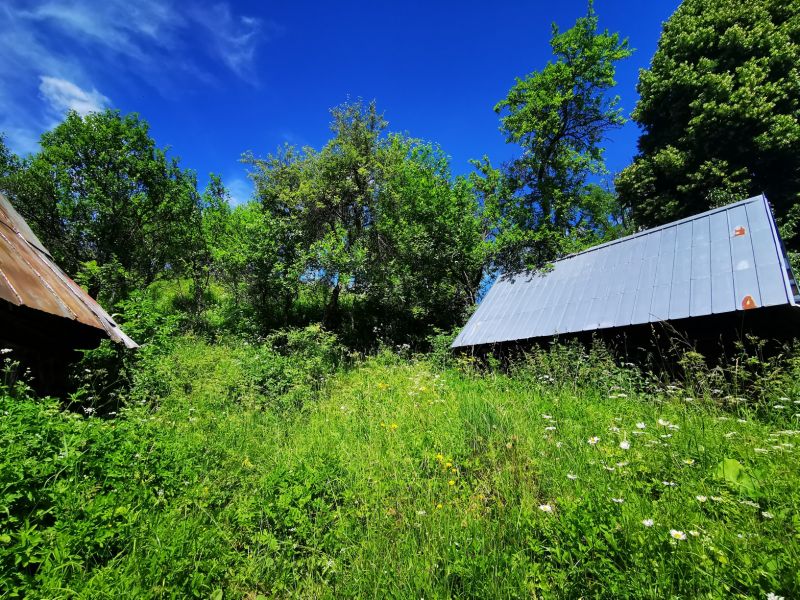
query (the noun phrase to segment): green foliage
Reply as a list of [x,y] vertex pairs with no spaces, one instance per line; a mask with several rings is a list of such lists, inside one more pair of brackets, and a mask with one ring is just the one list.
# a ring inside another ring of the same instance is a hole
[[773,204],[784,240],[791,251],[798,251],[798,202],[800,191],[800,161],[796,149],[800,140],[800,79],[797,75],[797,65],[800,60],[800,6],[795,2],[764,0],[746,3],[729,0],[686,0],[666,23],[650,69],[642,71],[637,89],[641,97],[632,117],[644,128],[635,162],[621,173],[615,182],[622,201],[640,226],[654,226],[763,192]]
[[468,182],[451,176],[448,158],[434,145],[403,136],[385,134],[386,122],[373,104],[358,102],[333,108],[332,139],[319,151],[286,147],[262,160],[246,154],[244,161],[252,166],[257,205],[239,210],[245,222],[238,224],[237,248],[220,254],[233,258],[223,279],[235,282],[245,278],[244,288],[262,323],[267,326],[300,317],[298,307],[312,296],[319,307],[317,318],[357,347],[373,347],[379,339],[393,344],[411,339],[423,340],[432,327],[452,327],[472,302],[481,279],[485,250],[475,198]]
[[620,40],[619,35],[597,31],[598,19],[590,3],[587,15],[578,19],[571,29],[561,33],[554,24],[551,44],[556,61],[518,81],[495,109],[501,116],[501,128],[509,143],[521,145],[522,155],[510,162],[500,178],[486,159],[475,165],[487,181],[483,184],[484,208],[496,231],[494,258],[498,265],[511,272],[542,265],[552,259],[606,237],[620,218],[613,195],[587,183],[588,176],[606,173],[600,144],[608,131],[625,123],[616,97],[606,96],[614,84],[615,63],[631,55],[626,40]]
[[[346,371],[333,372],[342,355],[334,339],[318,328],[280,332],[260,347],[235,341],[210,345],[196,338],[176,338],[169,349],[145,358],[135,376],[134,402],[113,419],[65,413],[52,400],[31,398],[23,385],[0,387],[0,585],[9,597],[368,597],[765,597],[769,592],[792,598],[800,589],[796,566],[800,558],[796,436],[791,409],[765,415],[742,403],[731,414],[677,386],[644,394],[638,391],[646,378],[630,366],[618,367],[603,347],[559,346],[533,351],[508,373],[403,360],[384,353]],[[796,387],[774,388],[791,405],[800,399]]]
[[119,112],[108,111],[81,116],[72,112],[54,129],[42,135],[40,152],[24,160],[20,167],[4,179],[0,187],[8,191],[15,206],[48,248],[56,260],[70,275],[77,276],[90,286],[90,292],[112,305],[126,296],[133,284],[147,284],[166,271],[179,272],[195,247],[190,233],[199,226],[200,209],[194,174],[180,169],[177,159],[168,158],[165,150],[158,149],[150,136],[147,123],[134,114],[122,116]]

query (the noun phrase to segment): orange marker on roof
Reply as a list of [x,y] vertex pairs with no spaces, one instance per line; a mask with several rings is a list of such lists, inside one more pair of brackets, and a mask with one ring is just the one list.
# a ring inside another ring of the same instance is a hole
[[746,295],[742,301],[742,309],[747,310],[757,308],[757,304],[751,295]]
[[737,226],[734,230],[734,237],[744,236],[746,234],[746,230],[745,227],[741,226]]

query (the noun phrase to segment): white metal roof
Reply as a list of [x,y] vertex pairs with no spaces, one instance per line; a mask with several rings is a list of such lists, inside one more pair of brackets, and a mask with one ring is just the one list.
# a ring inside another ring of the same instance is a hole
[[782,305],[795,305],[797,301],[789,268],[767,199],[762,195],[603,244],[555,262],[548,272],[502,277],[497,280],[454,342],[453,348],[558,335]]

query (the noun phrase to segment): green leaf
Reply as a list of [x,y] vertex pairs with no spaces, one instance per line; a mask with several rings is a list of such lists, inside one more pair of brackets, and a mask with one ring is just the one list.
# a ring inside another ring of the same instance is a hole
[[758,492],[759,486],[757,481],[752,475],[747,473],[741,463],[734,459],[729,458],[725,458],[718,465],[715,472],[715,478],[724,480],[733,488],[747,495],[754,495]]

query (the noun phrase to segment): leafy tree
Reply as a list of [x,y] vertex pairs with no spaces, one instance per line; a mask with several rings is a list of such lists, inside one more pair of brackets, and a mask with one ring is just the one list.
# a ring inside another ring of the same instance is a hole
[[247,154],[244,161],[251,165],[257,200],[264,216],[262,227],[269,232],[250,247],[253,254],[248,261],[255,275],[250,284],[251,298],[258,284],[267,296],[277,297],[285,319],[301,294],[320,292],[323,306],[321,317],[328,327],[337,328],[343,325],[342,296],[346,295],[351,318],[346,325],[360,340],[375,339],[372,327],[382,330],[390,340],[410,333],[412,321],[424,328],[446,322],[450,326],[471,301],[481,275],[480,240],[475,202],[467,181],[451,179],[447,158],[435,146],[401,136],[385,134],[386,122],[373,103],[358,102],[345,104],[332,110],[332,138],[321,150],[285,148],[263,160]]
[[610,209],[607,195],[600,204],[598,190],[588,185],[589,176],[606,173],[600,142],[608,131],[625,123],[616,98],[606,94],[614,85],[615,64],[630,55],[627,40],[620,40],[619,35],[597,31],[598,19],[590,3],[587,15],[578,19],[574,27],[562,33],[554,24],[551,45],[556,59],[541,70],[518,80],[506,97],[494,107],[501,116],[501,128],[508,142],[521,146],[522,154],[503,168],[501,177],[486,159],[476,165],[486,182],[480,186],[484,197],[491,201],[484,205],[488,221],[496,223],[495,262],[507,271],[517,271],[527,267],[537,267],[564,252],[577,249],[606,235],[613,216],[597,208]]
[[25,160],[19,170],[6,179],[6,184],[18,209],[68,273],[81,277],[94,293],[105,292],[108,300],[117,300],[133,285],[150,283],[163,272],[178,273],[189,263],[189,255],[196,250],[192,229],[200,226],[198,217],[201,206],[194,173],[180,169],[177,159],[167,157],[166,150],[158,149],[150,136],[147,123],[134,114],[124,116],[115,110],[81,116],[73,111],[53,130],[42,135],[40,152]]
[[473,304],[481,281],[487,248],[481,235],[481,225],[475,195],[469,182],[463,178],[452,178],[448,158],[437,146],[398,135],[391,135],[383,148],[382,161],[384,178],[374,221],[374,231],[370,238],[365,295],[378,315],[394,314],[392,323],[383,318],[375,325],[383,331],[390,326],[396,330],[384,332],[389,339],[402,337],[403,331],[425,330],[426,325],[449,329],[461,319],[464,310]]
[[632,116],[644,130],[639,140],[639,153],[632,164],[615,181],[623,204],[631,209],[635,221],[642,226],[653,226],[765,191],[772,204],[789,248],[800,250],[797,224],[800,219],[800,28],[800,3],[780,0],[755,0],[747,3],[730,0],[685,0],[666,24],[650,69],[641,72],[638,87],[640,100]]
[[0,132],[0,191],[4,190],[4,183],[10,175],[16,171],[19,167],[19,159],[8,147],[5,142],[5,138]]

